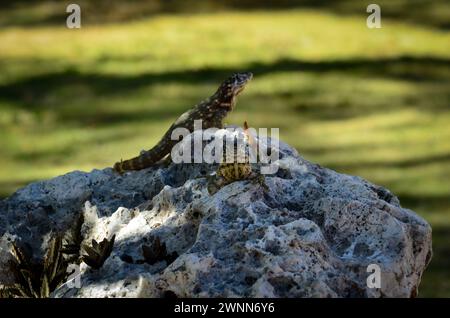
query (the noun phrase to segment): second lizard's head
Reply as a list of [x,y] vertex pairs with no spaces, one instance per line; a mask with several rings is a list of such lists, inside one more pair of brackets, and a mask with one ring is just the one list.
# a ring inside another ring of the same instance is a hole
[[221,107],[225,107],[231,110],[234,108],[236,102],[236,98],[243,90],[248,82],[252,79],[253,75],[251,72],[244,72],[240,73],[236,73],[231,76],[221,84],[216,94],[218,98],[220,108]]

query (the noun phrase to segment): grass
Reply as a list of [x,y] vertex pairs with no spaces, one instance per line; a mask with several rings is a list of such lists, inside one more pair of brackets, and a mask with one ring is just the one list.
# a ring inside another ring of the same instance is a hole
[[305,158],[341,172],[358,175],[390,189],[399,196],[404,206],[414,210],[433,225],[435,256],[424,277],[419,295],[450,297],[449,263],[450,215],[450,33],[443,28],[391,19],[383,19],[383,29],[371,30],[365,26],[365,16],[336,14],[329,10],[315,9],[281,9],[273,12],[259,11],[167,15],[161,14],[123,23],[83,24],[82,30],[68,30],[63,23],[24,24],[3,26],[0,30],[0,143],[2,162],[0,173],[0,196],[6,196],[30,181],[48,178],[77,169],[88,170],[110,166],[119,159],[133,156],[154,144],[177,115],[212,93],[220,81],[230,73],[239,70],[252,70],[256,77],[241,97],[235,111],[228,119],[228,123],[241,124],[246,120],[254,127],[279,127],[282,139],[296,147]]

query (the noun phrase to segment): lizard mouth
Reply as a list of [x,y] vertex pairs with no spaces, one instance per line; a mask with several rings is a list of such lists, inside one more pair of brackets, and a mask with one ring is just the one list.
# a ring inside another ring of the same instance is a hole
[[236,104],[237,100],[237,96],[244,90],[245,86],[245,84],[237,86],[233,89],[230,104],[230,109],[233,110]]
[[245,84],[241,84],[243,85],[236,86],[233,90],[233,96],[235,97],[239,95],[244,89],[245,88]]

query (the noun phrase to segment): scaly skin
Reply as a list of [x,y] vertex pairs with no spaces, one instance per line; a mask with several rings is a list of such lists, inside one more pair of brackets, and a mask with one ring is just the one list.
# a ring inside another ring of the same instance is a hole
[[119,173],[122,173],[129,170],[139,170],[150,167],[162,159],[170,153],[173,146],[180,141],[171,139],[172,131],[177,128],[185,128],[193,133],[195,120],[202,120],[202,129],[215,128],[223,128],[223,121],[227,114],[234,109],[236,98],[246,85],[252,78],[252,73],[246,72],[244,73],[238,73],[234,74],[222,83],[214,94],[206,100],[201,102],[190,110],[182,114],[171,126],[158,143],[150,150],[141,152],[139,156],[128,160],[115,163],[113,169]]
[[245,140],[244,148],[234,146],[233,151],[233,158],[232,162],[227,162],[227,153],[228,149],[224,149],[223,157],[215,175],[210,177],[207,187],[209,193],[213,194],[225,186],[236,181],[250,180],[254,183],[259,184],[264,190],[268,189],[263,175],[253,170],[250,161],[250,147],[253,147],[255,142],[248,130],[248,125],[246,121],[244,124],[244,132]]

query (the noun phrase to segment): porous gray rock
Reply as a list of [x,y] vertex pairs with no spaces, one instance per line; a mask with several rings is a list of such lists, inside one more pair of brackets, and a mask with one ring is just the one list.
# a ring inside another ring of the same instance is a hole
[[[85,216],[82,231],[85,243],[116,235],[114,249],[102,268],[95,270],[82,263],[80,269],[81,288],[70,288],[65,284],[52,294],[56,297],[161,297],[174,294],[179,297],[410,297],[416,295],[422,274],[431,258],[431,226],[412,211],[401,207],[398,200],[390,191],[358,177],[338,173],[307,161],[288,145],[280,142],[277,174],[265,176],[267,188],[248,180],[233,182],[212,195],[207,192],[207,178],[201,177],[214,171],[217,166],[205,164],[163,164],[147,169],[118,175],[109,168],[88,173],[76,171],[50,180],[33,183],[0,202],[0,283],[11,283],[11,276],[4,265],[11,257],[9,249],[13,240],[32,252],[36,259],[42,258],[51,233],[67,231],[82,212]],[[143,256],[143,245],[149,246],[156,236],[165,244],[172,258],[150,264]],[[381,270],[381,288],[370,288],[367,283],[369,264],[376,264]]]

